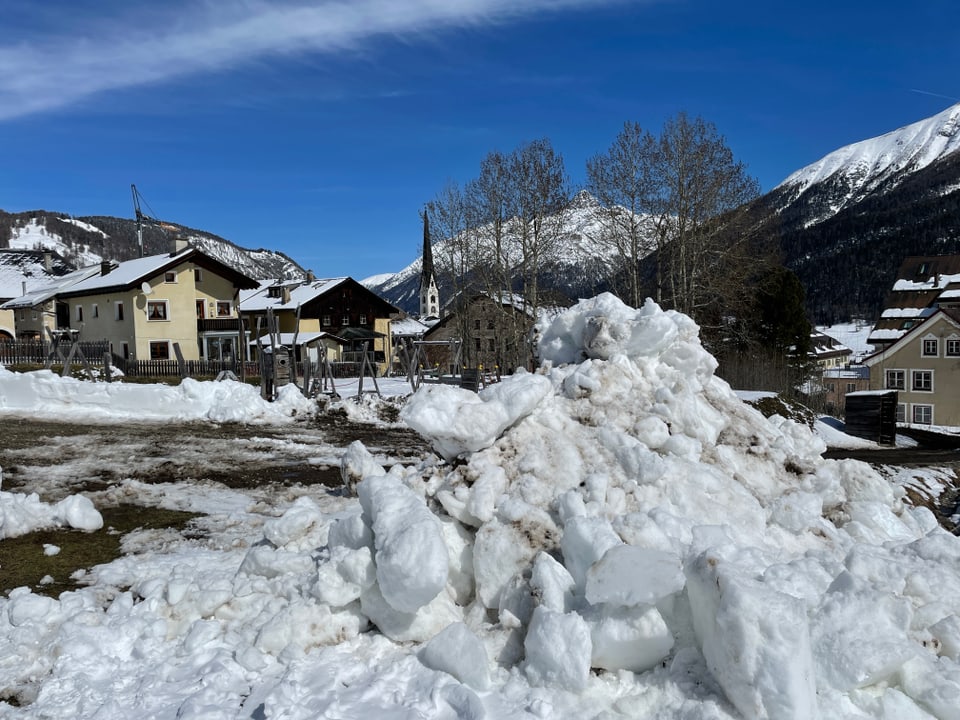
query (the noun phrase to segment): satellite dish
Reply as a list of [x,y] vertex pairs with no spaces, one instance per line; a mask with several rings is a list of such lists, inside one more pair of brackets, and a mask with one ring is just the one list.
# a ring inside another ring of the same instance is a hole
[[141,284],[141,289],[144,295],[148,295],[152,294],[153,290],[152,286],[146,281]]

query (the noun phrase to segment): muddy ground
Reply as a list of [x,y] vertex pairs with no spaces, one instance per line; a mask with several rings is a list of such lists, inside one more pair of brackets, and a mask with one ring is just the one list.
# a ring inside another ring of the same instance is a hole
[[[217,424],[206,422],[137,424],[133,423],[101,424],[41,421],[28,418],[0,417],[0,466],[3,472],[2,490],[38,493],[46,502],[54,501],[67,492],[99,491],[125,478],[154,483],[189,480],[211,481],[237,489],[291,484],[338,486],[341,482],[338,456],[353,440],[361,440],[370,451],[401,461],[414,461],[429,450],[420,437],[409,429],[351,422],[342,416],[329,414],[288,425]],[[48,491],[43,480],[44,476],[58,479]],[[70,478],[58,477],[59,471],[69,469]]]

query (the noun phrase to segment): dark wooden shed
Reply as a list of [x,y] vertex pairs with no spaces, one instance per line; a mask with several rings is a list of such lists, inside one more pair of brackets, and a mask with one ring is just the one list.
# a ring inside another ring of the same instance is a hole
[[883,390],[881,391],[864,391],[848,393],[846,397],[845,430],[847,434],[887,445],[894,445],[896,433],[896,415],[899,393],[895,390]]

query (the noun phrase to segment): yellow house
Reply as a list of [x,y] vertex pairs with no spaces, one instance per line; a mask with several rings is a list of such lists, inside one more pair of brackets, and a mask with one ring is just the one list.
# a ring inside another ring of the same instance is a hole
[[[235,360],[245,344],[239,317],[239,290],[257,287],[256,281],[192,247],[185,247],[170,254],[156,255],[118,263],[106,261],[61,278],[60,282],[7,303],[14,310],[18,337],[37,331],[36,323],[79,331],[81,340],[107,340],[115,354],[131,360],[171,360],[176,358],[174,345],[178,346],[184,360]],[[20,310],[24,318],[21,330]]]

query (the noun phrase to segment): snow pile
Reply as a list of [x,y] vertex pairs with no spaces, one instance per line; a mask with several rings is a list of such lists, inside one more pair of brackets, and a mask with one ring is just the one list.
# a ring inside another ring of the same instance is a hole
[[424,387],[400,414],[426,436],[442,458],[385,468],[358,442],[343,455],[343,478],[359,499],[340,497],[325,507],[304,496],[266,525],[253,546],[167,559],[126,558],[96,569],[92,580],[102,593],[66,593],[58,600],[40,599],[21,589],[0,603],[0,687],[38,687],[21,710],[31,716],[107,717],[135,706],[143,716],[492,718],[677,717],[797,720],[958,718],[960,696],[960,540],[940,529],[930,511],[903,504],[902,494],[863,462],[822,460],[823,442],[806,427],[780,417],[765,420],[712,374],[716,363],[699,343],[694,322],[650,303],[634,311],[607,294],[581,303],[539,327],[545,366],[476,395],[460,388]]
[[57,375],[49,370],[21,373],[11,372],[0,365],[0,412],[27,413],[34,417],[98,419],[107,420],[208,420],[216,422],[276,422],[312,412],[315,404],[306,398],[292,385],[280,389],[278,400],[271,403],[261,398],[258,387],[235,381],[201,382],[186,377],[177,387],[157,384],[93,383]]
[[69,527],[89,531],[99,530],[103,525],[103,519],[90,500],[83,495],[71,495],[54,504],[43,503],[37,494],[12,493],[0,490],[0,539],[16,537],[40,529],[55,527]]

